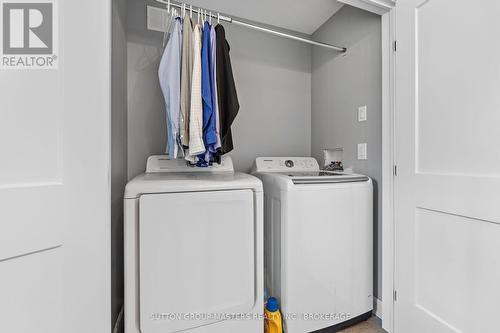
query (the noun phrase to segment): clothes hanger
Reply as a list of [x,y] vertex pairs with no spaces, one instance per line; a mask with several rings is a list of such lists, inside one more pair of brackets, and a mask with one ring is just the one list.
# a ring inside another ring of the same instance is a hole
[[167,15],[166,20],[167,20],[166,25],[166,29],[163,36],[162,45],[164,49],[166,46],[172,21],[174,18],[174,13],[175,12],[171,11],[170,4],[170,0],[168,0],[167,7],[167,13],[171,15]]
[[217,23],[220,24],[220,13],[217,13]]
[[191,4],[190,6],[190,17],[192,20],[193,12],[193,8]]
[[212,24],[212,13],[210,10],[209,17],[209,22],[211,26]]

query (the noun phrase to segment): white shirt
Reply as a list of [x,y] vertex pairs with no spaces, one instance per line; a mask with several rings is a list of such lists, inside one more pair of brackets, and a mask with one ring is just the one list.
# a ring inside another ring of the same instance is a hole
[[200,26],[198,24],[194,27],[193,40],[194,45],[193,50],[194,55],[193,62],[193,69],[191,85],[191,100],[189,122],[189,149],[185,159],[195,163],[198,157],[196,156],[205,152],[205,147],[203,139],[203,113],[201,87],[201,49],[202,41],[201,43],[202,34]]

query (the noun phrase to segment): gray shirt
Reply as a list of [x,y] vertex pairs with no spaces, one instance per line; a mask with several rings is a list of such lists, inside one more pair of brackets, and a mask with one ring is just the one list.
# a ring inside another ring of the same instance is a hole
[[182,145],[186,147],[189,146],[189,119],[191,99],[191,91],[193,67],[194,41],[193,40],[193,25],[190,16],[186,14],[184,17],[183,26],[182,56],[181,65],[181,87],[180,122],[180,138]]

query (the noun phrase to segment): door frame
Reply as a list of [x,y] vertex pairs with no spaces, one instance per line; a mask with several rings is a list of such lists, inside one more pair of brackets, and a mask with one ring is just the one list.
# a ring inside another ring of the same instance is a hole
[[395,300],[394,293],[395,251],[394,190],[394,179],[396,174],[395,155],[395,75],[396,68],[395,55],[396,49],[395,12],[396,0],[339,0],[338,1],[381,16],[382,56],[382,181],[382,270],[382,300],[374,298],[374,306],[377,316],[382,319],[382,327],[389,333],[394,333],[394,304]]
[[395,59],[396,45],[396,37],[395,24],[396,14],[393,6],[392,8],[382,15],[382,102],[382,206],[382,312],[382,327],[389,333],[394,333],[394,317],[395,297],[394,293],[395,287],[394,281],[395,265],[395,228],[394,211],[395,207],[394,184],[397,173],[395,158],[395,100],[396,96],[395,85],[395,81],[396,63]]

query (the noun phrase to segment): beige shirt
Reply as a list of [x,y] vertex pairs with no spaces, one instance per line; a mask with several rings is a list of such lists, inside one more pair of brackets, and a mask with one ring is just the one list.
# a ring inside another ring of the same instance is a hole
[[191,89],[193,66],[193,51],[194,47],[193,40],[193,28],[190,16],[186,14],[183,21],[182,57],[181,66],[181,94],[180,117],[180,138],[182,146],[189,146],[189,120],[191,100]]
[[194,162],[197,160],[196,156],[205,152],[205,147],[203,139],[203,113],[201,87],[201,60],[202,32],[200,27],[198,24],[194,27],[193,40],[193,69],[191,87],[191,96],[189,120],[189,149],[186,155],[185,159]]

